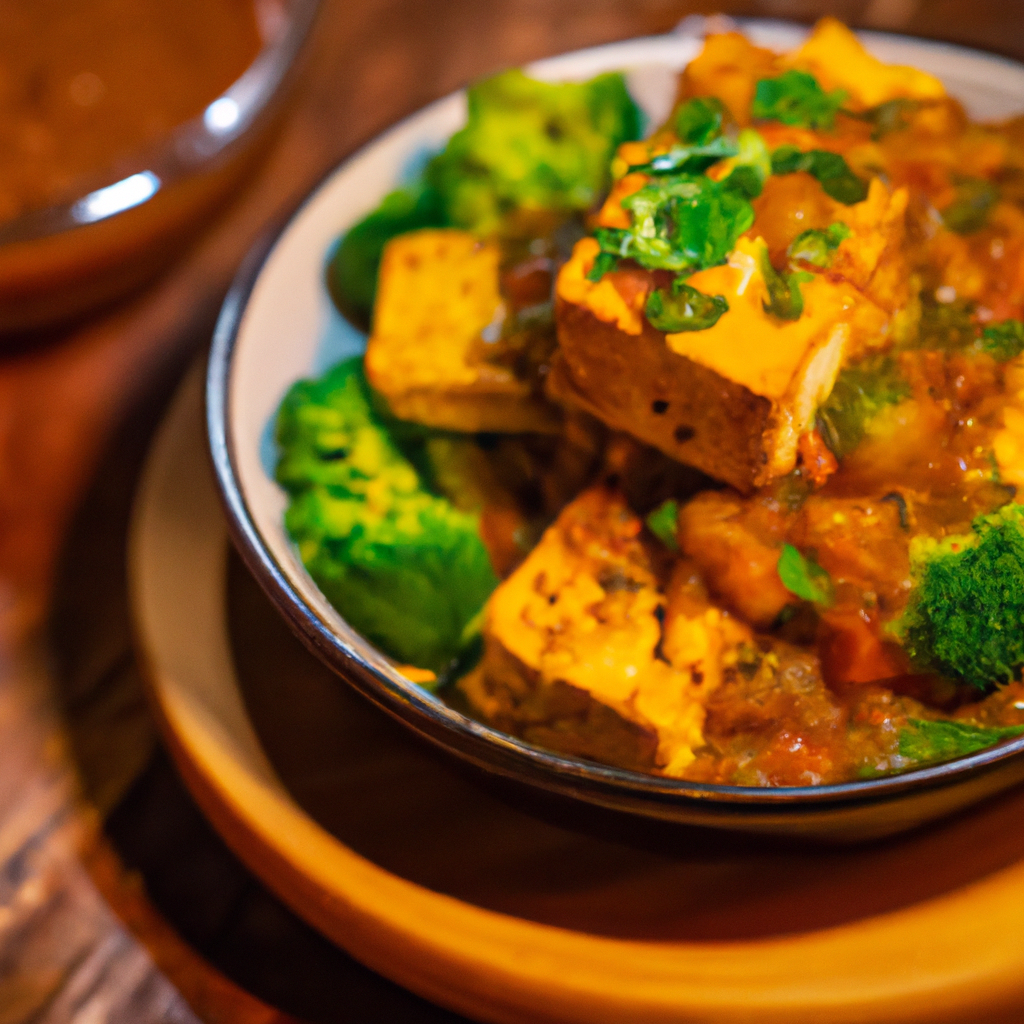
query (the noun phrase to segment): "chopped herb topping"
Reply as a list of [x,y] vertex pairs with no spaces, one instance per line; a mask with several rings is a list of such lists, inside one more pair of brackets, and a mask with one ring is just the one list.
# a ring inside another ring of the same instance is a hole
[[841,222],[837,222],[824,229],[810,229],[800,234],[789,246],[787,254],[790,258],[820,268],[826,268],[831,265],[832,256],[842,241],[851,235],[849,227]]
[[991,324],[983,329],[981,341],[981,349],[999,362],[1004,362],[1019,356],[1024,349],[1024,323],[1015,319],[1008,319],[998,323]]
[[788,543],[783,546],[777,565],[777,569],[780,580],[789,591],[801,599],[826,607],[831,605],[833,600],[833,589],[831,579],[828,573],[812,559],[801,554],[797,548]]
[[836,115],[847,98],[847,94],[844,90],[824,91],[814,76],[806,72],[790,69],[778,77],[763,79],[757,82],[752,108],[753,118],[776,120],[792,126],[824,130],[833,128]]
[[722,135],[728,108],[716,97],[699,97],[682,104],[676,112],[674,125],[677,136],[686,143],[699,146],[704,145]]
[[587,275],[587,279],[593,282],[598,282],[606,274],[616,269],[619,262],[619,258],[611,253],[604,251],[600,251],[597,255],[591,268]]
[[728,303],[724,297],[719,295],[709,296],[685,283],[682,278],[675,278],[669,290],[655,289],[647,300],[645,311],[648,320],[656,329],[669,333],[704,330],[712,327],[729,308]]
[[917,763],[945,761],[987,748],[1002,740],[1023,734],[1024,726],[996,727],[984,727],[961,721],[941,721],[909,719],[906,726],[899,733],[899,755]]
[[782,146],[774,151],[771,158],[772,172],[779,175],[800,172],[806,172],[816,178],[830,197],[846,205],[862,202],[867,196],[868,188],[867,183],[853,173],[843,156],[827,150],[816,149],[804,152],[793,146]]
[[676,534],[679,508],[677,500],[669,499],[664,502],[648,515],[645,521],[648,528],[666,547],[673,551],[679,551],[679,546]]
[[673,146],[668,152],[654,156],[648,163],[629,167],[630,172],[641,172],[653,175],[681,173],[699,174],[720,160],[737,155],[739,151],[737,144],[724,137],[719,137],[709,142],[701,144]]
[[960,178],[956,184],[956,194],[953,202],[942,211],[942,219],[948,229],[959,234],[971,234],[983,228],[987,222],[990,211],[999,199],[999,192],[996,186],[986,179],[978,178]]
[[910,387],[900,371],[897,361],[889,356],[880,356],[867,359],[847,367],[841,371],[829,396],[818,409],[816,427],[826,444],[839,460],[850,454],[862,441],[867,423],[886,406],[895,404],[910,395]]
[[756,198],[761,194],[766,180],[772,173],[770,154],[761,135],[753,129],[743,129],[737,137],[737,152],[735,156],[726,161],[725,167],[729,169],[722,179],[725,186],[750,199]]
[[768,292],[769,300],[763,303],[763,307],[766,312],[783,320],[798,320],[803,311],[803,298],[799,284],[813,279],[813,275],[803,271],[784,274],[776,270],[770,260],[766,245],[760,252],[760,267]]
[[594,233],[603,251],[618,258],[630,258],[646,269],[664,269],[686,274],[724,262],[739,236],[753,224],[754,212],[748,200],[726,185],[703,176],[677,175],[650,182],[637,192],[623,199],[622,205],[631,215],[631,229],[600,228]]

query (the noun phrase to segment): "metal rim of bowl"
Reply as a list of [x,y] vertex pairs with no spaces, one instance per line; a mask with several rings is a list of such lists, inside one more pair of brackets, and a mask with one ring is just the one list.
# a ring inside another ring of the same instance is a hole
[[37,241],[111,218],[151,201],[178,182],[230,152],[260,120],[284,82],[310,32],[319,8],[319,0],[289,0],[286,23],[260,50],[245,71],[227,89],[208,103],[202,113],[179,125],[154,147],[138,152],[116,177],[97,174],[94,188],[84,195],[25,213],[0,225],[0,245]]
[[949,761],[884,776],[845,783],[786,787],[760,787],[694,782],[612,767],[547,751],[463,715],[404,678],[397,670],[382,672],[366,654],[377,649],[359,635],[355,645],[347,644],[302,597],[262,538],[246,500],[236,470],[229,411],[232,362],[249,298],[275,246],[327,181],[344,170],[349,161],[374,144],[374,138],[326,172],[292,210],[254,246],[241,266],[224,301],[215,328],[207,366],[206,413],[209,451],[230,535],[247,568],[305,646],[333,671],[378,706],[429,741],[485,771],[600,806],[636,813],[635,801],[644,801],[646,817],[674,818],[670,808],[677,804],[730,815],[821,811],[891,801],[911,793],[939,789],[987,772],[1024,754],[1024,735]]

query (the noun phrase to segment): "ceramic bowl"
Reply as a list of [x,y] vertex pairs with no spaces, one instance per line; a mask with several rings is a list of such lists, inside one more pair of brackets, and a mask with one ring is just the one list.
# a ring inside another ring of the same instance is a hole
[[[545,751],[469,719],[400,675],[380,652],[354,631],[328,603],[302,565],[282,525],[286,496],[273,480],[274,449],[272,422],[281,397],[295,380],[320,374],[340,359],[361,352],[366,340],[334,310],[324,283],[326,262],[339,234],[365,214],[429,152],[439,148],[464,119],[465,99],[461,92],[438,101],[386,132],[331,173],[277,236],[249,258],[225,303],[214,338],[207,379],[207,418],[212,457],[234,539],[247,564],[296,633],[339,676],[422,736],[490,773],[577,800],[643,816],[707,826],[853,840],[895,833],[948,813],[1024,779],[1024,738],[947,763],[877,779],[816,787],[760,788],[696,783],[621,770]],[[1002,58],[941,43],[865,32],[867,47],[886,62],[915,65],[938,75],[975,118],[1005,118],[1024,109],[1024,67]],[[665,117],[671,107],[675,75],[701,48],[699,35],[683,33],[604,46],[538,62],[527,71],[550,80],[582,79],[607,70],[625,70],[632,92],[653,122]],[[806,29],[779,22],[750,21],[742,27],[757,43],[781,50],[797,45]]]
[[320,0],[284,0],[262,49],[240,77],[196,117],[177,126],[150,149],[120,163],[117,175],[94,177],[80,193],[62,203],[26,213],[0,224],[0,336],[32,331],[75,318],[127,294],[162,270],[201,226],[253,162],[281,110],[287,86],[318,9]]

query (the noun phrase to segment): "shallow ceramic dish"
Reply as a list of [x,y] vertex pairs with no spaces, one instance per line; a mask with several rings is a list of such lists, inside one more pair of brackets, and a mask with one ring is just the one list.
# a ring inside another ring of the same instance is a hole
[[[364,339],[334,311],[324,284],[324,265],[337,236],[374,206],[424,153],[440,147],[464,117],[464,97],[459,93],[439,101],[386,133],[335,171],[313,195],[266,252],[254,255],[229,296],[216,331],[207,384],[208,422],[213,458],[234,537],[249,567],[308,646],[355,687],[419,733],[486,770],[592,803],[658,818],[712,826],[855,839],[895,833],[947,813],[1024,779],[1024,738],[951,762],[889,777],[839,785],[777,789],[700,784],[615,769],[546,752],[468,719],[404,678],[329,605],[303,567],[282,526],[286,495],[273,481],[272,420],[281,398],[295,379],[318,375],[341,358],[361,351]],[[975,118],[999,119],[1024,108],[1024,67],[1004,59],[938,43],[869,33],[863,37],[870,50],[886,62],[914,65],[938,75]],[[691,34],[625,42],[541,62],[528,70],[541,77],[578,80],[612,68],[627,71],[631,89],[653,122],[665,117],[671,105],[675,75],[700,50],[700,39]],[[780,50],[796,45],[805,29],[774,22],[747,22],[743,27],[756,42]]]
[[277,10],[272,29],[252,63],[226,91],[211,101],[202,114],[176,127],[150,149],[125,162],[116,177],[92,179],[82,193],[60,204],[28,212],[0,225],[0,335],[34,330],[78,316],[124,295],[161,270],[235,184],[250,165],[280,111],[287,85],[319,6],[319,0],[286,0]]
[[[229,567],[227,530],[203,442],[201,376],[196,372],[183,386],[156,438],[137,495],[130,537],[129,584],[137,653],[164,737],[195,798],[231,847],[257,875],[309,922],[366,965],[427,998],[475,1019],[503,1024],[1019,1024],[1024,1003],[1024,846],[1017,826],[1024,800],[1020,792],[917,836],[864,849],[828,851],[673,828],[674,841],[658,844],[607,842],[511,809],[402,733],[347,690],[339,692],[275,628],[274,614]],[[311,707],[274,709],[274,695],[320,695]],[[313,790],[322,796],[319,814],[309,807]]]

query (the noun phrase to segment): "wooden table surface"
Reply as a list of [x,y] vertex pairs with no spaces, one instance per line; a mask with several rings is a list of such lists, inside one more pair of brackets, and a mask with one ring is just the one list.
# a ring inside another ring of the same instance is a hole
[[[98,707],[87,699],[90,683],[125,670],[124,614],[111,614],[94,580],[116,577],[122,521],[113,515],[105,536],[102,527],[108,495],[130,498],[131,472],[173,379],[207,343],[218,306],[241,257],[262,231],[285,215],[333,164],[394,121],[481,74],[553,53],[624,37],[668,31],[685,15],[718,11],[806,19],[831,12],[857,24],[940,36],[1024,57],[1023,5],[1013,0],[752,0],[743,4],[675,0],[326,0],[289,117],[265,162],[205,234],[159,282],[102,317],[47,337],[0,343],[0,1023],[78,1021],[283,1021],[292,1019],[218,972],[154,907],[141,876],[123,863],[146,824],[138,802],[163,787],[165,806],[178,808],[184,822],[193,812],[155,743],[143,707],[129,703]],[[347,1020],[394,1019],[453,1021],[353,973],[350,987],[363,993],[334,1019]],[[244,943],[261,928],[258,920],[238,929],[238,963],[256,962]],[[92,532],[80,529],[83,507],[92,519]],[[305,936],[312,959],[319,955],[315,937]],[[266,902],[264,922],[280,910]]]

